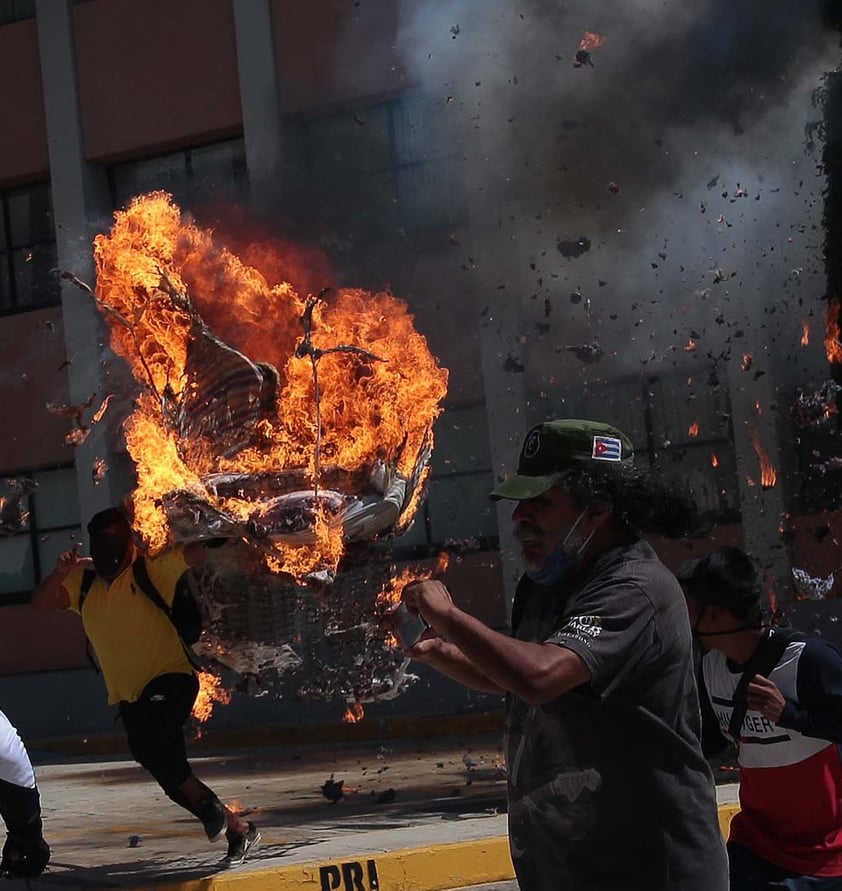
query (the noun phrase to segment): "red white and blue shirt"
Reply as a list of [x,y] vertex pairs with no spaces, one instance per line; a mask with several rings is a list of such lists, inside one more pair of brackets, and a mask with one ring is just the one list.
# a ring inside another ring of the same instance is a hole
[[[747,711],[740,731],[739,750],[741,809],[731,823],[729,841],[745,846],[761,858],[784,869],[808,876],[842,876],[842,672],[842,653],[820,638],[790,640],[775,668],[767,675],[787,700],[781,720],[775,725],[756,711]],[[744,668],[729,661],[723,653],[714,650],[704,655],[702,666],[703,683],[721,732],[730,739],[728,728],[734,706],[733,697]]]

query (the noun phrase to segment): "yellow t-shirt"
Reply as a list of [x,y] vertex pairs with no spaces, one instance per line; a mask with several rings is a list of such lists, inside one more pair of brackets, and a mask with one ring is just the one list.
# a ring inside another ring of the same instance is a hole
[[[109,704],[137,700],[145,686],[154,678],[167,673],[193,673],[179,636],[167,615],[146,595],[136,582],[130,566],[109,584],[99,577],[95,579],[84,601],[82,614],[83,626],[99,661],[107,689]],[[172,605],[177,581],[187,568],[182,547],[176,547],[156,558],[145,558],[149,577],[166,603]],[[84,567],[75,567],[64,579],[63,586],[70,596],[70,608],[78,613]]]

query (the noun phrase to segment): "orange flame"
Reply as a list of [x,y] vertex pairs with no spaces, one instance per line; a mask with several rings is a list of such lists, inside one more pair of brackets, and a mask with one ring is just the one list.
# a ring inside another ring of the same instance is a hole
[[211,716],[215,703],[226,705],[231,701],[231,693],[223,687],[221,678],[209,672],[198,672],[200,689],[192,710],[193,717],[201,723],[206,722]]
[[800,342],[802,347],[808,347],[810,340],[810,323],[807,321],[802,321],[802,333]]
[[695,342],[691,338],[685,346],[684,350],[688,352],[692,352],[696,351],[697,347]]
[[688,434],[690,437],[694,437],[698,436],[699,432],[699,426],[698,422],[694,421],[688,429]]
[[[425,448],[447,386],[447,371],[437,365],[404,302],[390,294],[346,289],[329,294],[312,309],[311,344],[316,351],[342,345],[360,348],[385,362],[337,352],[319,355],[320,429],[317,424],[312,358],[295,356],[306,302],[289,283],[266,276],[214,241],[213,233],[184,218],[169,194],[157,192],[135,198],[126,210],[117,212],[112,231],[94,239],[98,300],[110,327],[112,349],[127,361],[144,389],[124,427],[128,451],[135,465],[138,485],[132,499],[136,526],[153,554],[167,546],[168,528],[160,497],[179,489],[195,493],[217,508],[245,520],[254,504],[208,495],[201,478],[213,473],[249,473],[303,470],[317,487],[316,466],[328,464],[353,473],[381,461],[408,478]],[[255,363],[272,364],[279,378],[274,404],[255,429],[261,446],[247,445],[231,455],[216,456],[206,438],[179,441],[172,421],[162,412],[162,403],[177,404],[188,384],[187,354],[196,318],[179,295],[188,295],[195,309],[217,338]],[[317,568],[335,568],[344,550],[341,526],[322,514],[314,531],[316,542],[300,548],[277,543],[266,561],[273,570],[300,576]],[[287,258],[272,260],[245,249],[243,253],[269,275],[278,274]],[[411,516],[423,489],[420,484],[403,516]]]
[[596,32],[585,31],[579,45],[579,49],[588,52],[590,52],[600,47],[605,42],[605,38],[603,36]]
[[840,302],[837,298],[831,298],[828,303],[826,314],[826,332],[824,342],[828,361],[833,364],[837,364],[842,363],[842,343],[840,343],[840,328],[839,324]]
[[714,453],[713,452],[711,459],[711,466],[715,468],[719,466],[719,461],[718,456]]
[[[412,581],[428,579],[445,572],[450,562],[450,555],[446,552],[440,552],[435,565],[432,569],[420,569],[416,567],[405,567],[385,582],[376,599],[376,607],[384,612],[400,603],[403,589],[407,585]],[[392,647],[398,647],[399,643],[393,634],[387,634],[386,643]]]
[[766,489],[774,487],[777,481],[777,473],[759,439],[759,435],[752,421],[746,420],[746,424],[749,430],[753,447],[757,455],[760,462],[761,476],[761,488]]
[[347,705],[345,713],[342,719],[344,723],[350,723],[355,724],[362,720],[364,716],[364,709],[361,703],[355,702]]

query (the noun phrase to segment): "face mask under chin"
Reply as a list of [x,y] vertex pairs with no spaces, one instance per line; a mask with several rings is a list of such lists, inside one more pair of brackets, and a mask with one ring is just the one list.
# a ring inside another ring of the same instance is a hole
[[593,536],[594,532],[589,533],[578,547],[570,553],[571,540],[586,512],[586,508],[579,515],[566,535],[560,546],[553,551],[540,566],[526,566],[525,571],[526,575],[535,583],[546,586],[555,586],[571,576],[578,570],[581,564],[581,555]]

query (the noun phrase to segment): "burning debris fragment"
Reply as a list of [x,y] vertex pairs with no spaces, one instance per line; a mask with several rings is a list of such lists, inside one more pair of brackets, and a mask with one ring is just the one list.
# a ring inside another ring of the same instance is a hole
[[[432,357],[405,304],[390,294],[347,289],[302,297],[286,282],[273,283],[212,240],[212,234],[183,218],[169,195],[159,192],[139,197],[116,215],[112,231],[95,239],[96,301],[110,328],[112,349],[129,364],[140,391],[123,429],[138,481],[132,498],[136,528],[153,555],[172,543],[224,538],[237,544],[220,549],[193,580],[208,616],[202,654],[251,678],[305,663],[311,679],[308,695],[364,701],[379,692],[396,695],[409,679],[370,616],[389,574],[388,541],[408,527],[423,496],[432,448],[432,426],[446,392],[447,374]],[[329,642],[328,628],[343,630],[341,656]],[[322,659],[335,670],[319,674]]]
[[792,572],[793,581],[796,592],[798,598],[815,600],[827,598],[834,586],[835,580],[833,572],[825,579],[811,577],[806,571],[793,567]]
[[8,495],[0,497],[0,535],[14,535],[19,533],[28,520],[29,513],[24,507],[22,502],[36,489],[36,483],[30,479],[24,478],[22,479],[12,479],[3,481],[4,488],[8,491]]
[[836,406],[838,395],[842,387],[833,380],[828,379],[812,392],[800,391],[791,408],[791,414],[795,421],[803,426],[820,424],[833,416],[837,410]]
[[586,65],[593,67],[593,62],[591,57],[591,53],[605,42],[605,38],[601,35],[595,32],[585,31],[575,55],[573,67],[579,68]]

